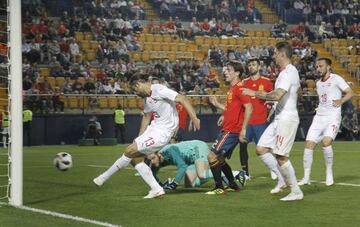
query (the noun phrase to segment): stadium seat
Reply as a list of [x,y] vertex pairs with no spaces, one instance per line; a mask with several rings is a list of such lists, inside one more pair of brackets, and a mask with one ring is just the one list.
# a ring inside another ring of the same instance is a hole
[[88,108],[89,104],[89,102],[88,97],[82,96],[83,97],[78,97],[79,108],[84,109]]
[[103,109],[108,108],[108,97],[103,96],[99,96],[101,97],[98,97],[99,108]]
[[202,36],[196,36],[195,39],[195,44],[198,45],[203,45],[204,43],[204,37]]
[[84,38],[87,40],[93,40],[93,36],[92,33],[88,32],[84,32]]
[[118,105],[118,101],[117,97],[110,96],[108,99],[108,107],[114,109],[116,109]]
[[50,76],[48,77],[47,78],[48,82],[51,86],[52,88],[56,87],[56,84],[55,77]]
[[81,32],[75,32],[75,38],[77,42],[78,42],[84,39],[84,34]]
[[82,50],[87,50],[91,49],[90,46],[90,41],[88,40],[83,40],[81,41],[80,42],[80,46]]
[[220,39],[220,44],[223,45],[228,45],[228,38],[224,38]]
[[211,41],[212,39],[212,45],[219,45],[220,43],[220,39],[217,37],[212,37]]
[[75,109],[79,107],[78,104],[78,98],[74,96],[70,96],[69,98],[68,96],[68,100],[69,108]]
[[255,34],[256,37],[263,37],[263,31],[256,31]]
[[158,42],[159,43],[163,42],[163,38],[162,35],[157,34],[155,35],[154,36],[154,42]]
[[50,75],[50,69],[48,68],[39,68],[39,71],[40,77],[49,77]]
[[187,51],[186,46],[186,44],[180,43],[182,44],[178,44],[178,50],[181,51]]
[[154,42],[154,38],[153,34],[147,34],[145,35],[146,39],[145,37],[146,42]]
[[152,43],[150,42],[146,42],[148,43],[144,43],[143,47],[143,51],[151,51],[152,49]]
[[95,50],[96,50],[99,44],[98,41],[90,41],[90,49]]
[[142,53],[141,56],[141,60],[144,61],[149,61],[150,59],[150,52],[146,51]]
[[167,43],[162,43],[161,46],[161,50],[164,51],[170,51],[170,46],[174,44],[169,43],[171,44]]
[[172,43],[173,39],[172,36],[171,36],[167,34],[166,34],[164,35],[163,36],[163,42],[170,43]]
[[127,97],[127,101],[126,99],[127,105],[125,106],[129,109],[136,109],[138,106],[136,97]]
[[171,51],[174,52],[178,51],[178,45],[171,45],[170,48]]
[[152,43],[152,50],[157,51],[161,51],[161,50],[162,46],[161,48],[162,44],[161,42],[155,42],[157,43]]
[[64,104],[64,108],[68,108],[69,107],[68,100],[66,96],[60,96],[60,102],[61,100]]

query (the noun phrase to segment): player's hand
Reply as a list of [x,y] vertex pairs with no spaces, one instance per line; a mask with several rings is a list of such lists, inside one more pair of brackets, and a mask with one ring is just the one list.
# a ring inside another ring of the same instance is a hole
[[191,128],[195,131],[200,130],[200,119],[196,118],[197,119],[192,120],[192,127]]
[[218,103],[218,100],[216,96],[210,96],[209,98],[209,102],[216,107]]
[[333,100],[333,106],[336,107],[340,107],[342,104],[340,99],[338,100]]
[[164,185],[163,188],[166,189],[171,190],[175,190],[178,184],[175,180],[176,179],[172,179],[170,178],[165,182],[164,181]]
[[245,95],[251,96],[255,96],[255,91],[252,90],[247,88],[242,88],[242,94]]
[[239,136],[239,141],[242,143],[246,143],[247,142],[246,137],[246,129],[242,129]]
[[218,127],[219,126],[222,126],[223,118],[223,116],[220,116],[217,122]]

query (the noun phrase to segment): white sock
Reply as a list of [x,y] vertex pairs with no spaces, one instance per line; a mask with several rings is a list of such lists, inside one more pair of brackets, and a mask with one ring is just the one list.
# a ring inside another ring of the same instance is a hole
[[113,165],[107,170],[102,174],[101,175],[104,180],[104,181],[108,180],[111,176],[121,169],[127,167],[130,162],[132,159],[127,157],[124,155],[123,155],[118,159],[117,159]]
[[267,167],[277,175],[279,184],[285,184],[284,178],[281,172],[277,161],[273,155],[270,153],[268,152],[264,154],[259,156],[260,158]]
[[333,150],[331,145],[327,147],[323,147],[323,152],[325,161],[326,169],[326,174],[330,174],[332,175],[333,158]]
[[6,148],[7,147],[6,140],[6,136],[3,136],[2,139],[3,143],[3,147]]
[[159,190],[162,188],[156,180],[151,171],[150,167],[143,162],[136,164],[135,168],[141,176],[146,183],[150,186],[151,190]]
[[310,178],[312,162],[313,162],[313,150],[305,148],[304,151],[303,159],[304,175],[304,179],[309,180]]
[[297,180],[295,175],[295,171],[289,159],[287,162],[282,165],[280,169],[287,183],[290,187],[292,192],[297,192],[301,191],[297,183]]

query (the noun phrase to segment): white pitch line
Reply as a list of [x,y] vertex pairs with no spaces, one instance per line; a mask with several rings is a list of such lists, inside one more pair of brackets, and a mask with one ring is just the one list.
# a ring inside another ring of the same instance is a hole
[[[74,221],[88,223],[100,226],[111,227],[121,227],[120,225],[110,224],[112,223],[103,222],[91,219],[65,214],[51,211],[47,210],[40,209],[24,206],[14,206],[14,208],[17,208],[22,210],[31,211],[31,212],[43,214],[65,219],[74,220]],[[0,205],[8,205],[8,204],[0,202]]]
[[[348,186],[355,187],[360,187],[360,184],[344,183],[338,182],[340,183],[334,183],[334,185]],[[311,180],[312,183],[319,183],[323,184],[327,183],[325,181],[321,181]],[[259,177],[257,178],[265,179],[269,179],[269,177]]]

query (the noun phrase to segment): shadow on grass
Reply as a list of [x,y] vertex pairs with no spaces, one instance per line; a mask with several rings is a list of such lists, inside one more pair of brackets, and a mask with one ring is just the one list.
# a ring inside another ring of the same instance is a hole
[[61,195],[57,194],[56,196],[45,198],[37,200],[26,202],[25,205],[32,205],[41,203],[46,202],[59,200],[63,200],[65,198],[75,197],[77,196],[87,194],[83,191],[78,191],[80,192],[74,192],[62,194]]

